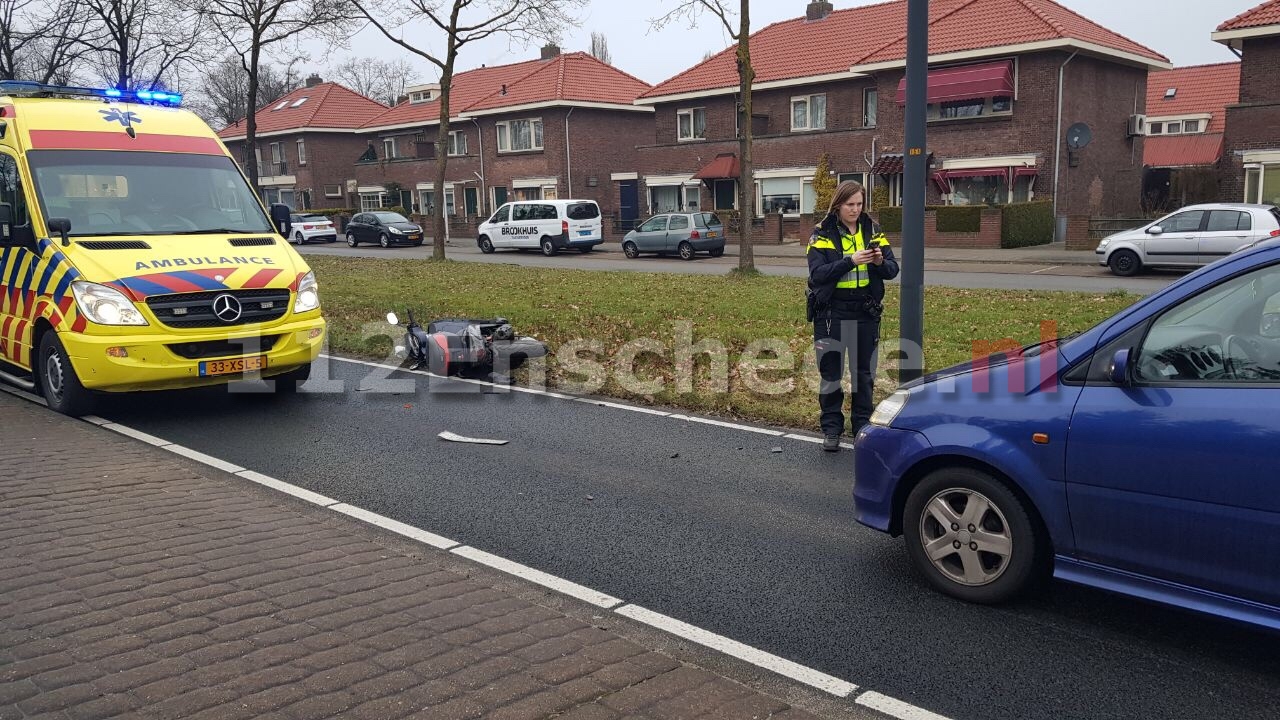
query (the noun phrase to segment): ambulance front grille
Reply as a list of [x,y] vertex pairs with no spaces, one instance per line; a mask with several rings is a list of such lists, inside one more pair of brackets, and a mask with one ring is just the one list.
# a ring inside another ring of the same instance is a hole
[[252,356],[267,352],[274,348],[281,336],[276,334],[238,339],[234,341],[224,340],[168,344],[167,347],[176,354],[186,359],[197,360],[213,358]]
[[[160,322],[169,327],[183,329],[224,327],[269,322],[279,319],[287,312],[292,295],[288,289],[252,289],[241,290],[212,291],[150,296],[145,301]],[[214,300],[223,295],[231,295],[239,302],[241,309],[240,317],[230,322],[225,322],[214,313]]]
[[276,244],[274,238],[270,237],[256,237],[254,238],[234,238],[229,240],[229,244],[235,247],[267,246]]
[[103,241],[82,241],[76,243],[82,247],[92,250],[145,250],[150,249],[150,245],[143,241],[137,240]]

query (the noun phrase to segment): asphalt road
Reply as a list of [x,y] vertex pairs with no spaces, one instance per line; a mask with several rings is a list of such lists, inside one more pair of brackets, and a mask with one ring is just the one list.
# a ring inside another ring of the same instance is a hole
[[[524,393],[479,393],[477,386],[412,376],[398,394],[380,391],[368,366],[336,360],[319,364],[313,378],[332,378],[322,389],[293,397],[228,393],[225,389],[142,394],[117,400],[98,414],[143,431],[611,594],[958,720],[1090,718],[1275,718],[1280,702],[1280,658],[1275,635],[1060,583],[1018,604],[993,608],[965,605],[930,591],[909,572],[902,543],[856,525],[851,518],[851,453],[828,454],[807,442]],[[445,430],[468,436],[510,440],[505,446],[462,445],[435,438]]]
[[[1106,292],[1118,289],[1145,295],[1165,287],[1181,275],[1173,272],[1154,273],[1135,278],[1119,278],[1098,265],[1068,265],[1058,266],[1039,264],[931,262],[926,260],[925,284],[945,287]],[[725,274],[738,265],[738,257],[727,255],[716,259],[700,255],[693,261],[645,256],[629,261],[619,252],[593,252],[586,255],[571,251],[563,252],[553,257],[545,257],[536,251],[522,252],[505,250],[489,255],[482,254],[473,243],[455,239],[446,249],[447,258],[462,261],[541,267],[718,275]],[[363,257],[425,258],[431,257],[431,246],[382,248],[374,246],[348,247],[342,242],[323,244],[310,244],[297,248],[305,254]],[[757,255],[756,268],[765,274],[801,277],[807,276],[807,267],[802,257],[772,257]]]

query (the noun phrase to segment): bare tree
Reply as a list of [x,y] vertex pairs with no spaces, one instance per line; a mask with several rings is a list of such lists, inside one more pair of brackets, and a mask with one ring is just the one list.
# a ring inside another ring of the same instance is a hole
[[[260,74],[265,54],[299,38],[305,33],[318,32],[333,26],[343,17],[341,0],[188,0],[195,3],[194,8],[238,58],[246,77],[246,108],[258,108],[261,88]],[[252,186],[258,190],[258,169],[254,157],[257,127],[255,112],[246,112],[245,156],[242,165]]]
[[[242,67],[239,56],[231,55],[219,61],[203,76],[199,96],[190,106],[213,127],[224,127],[246,118],[248,114],[248,78]],[[303,59],[298,56],[285,65],[265,63],[259,69],[259,96],[262,100],[257,109],[267,105],[301,86],[302,82],[301,72],[295,67]]]
[[375,58],[352,58],[331,68],[330,73],[333,78],[350,89],[387,105],[394,105],[405,93],[407,87],[417,81],[417,72],[412,63],[403,57],[392,60],[382,60]]
[[[437,138],[435,187],[443,193],[448,161],[447,145],[450,115],[450,99],[456,61],[460,50],[468,44],[496,35],[502,35],[519,42],[556,38],[560,29],[577,25],[576,15],[568,10],[585,6],[587,0],[388,0],[379,7],[378,0],[351,0],[362,14],[390,40],[431,63],[440,71],[440,88]],[[409,20],[421,20],[445,34],[444,52],[437,51],[426,39],[416,45],[411,43],[395,30]],[[433,218],[433,259],[444,259],[446,219],[442,211]],[[400,13],[396,22],[396,10],[407,6],[411,9]]]
[[591,49],[590,54],[597,59],[606,64],[612,64],[606,36],[602,33],[592,31],[591,36]]
[[87,9],[81,0],[0,0],[0,80],[31,80],[36,82],[65,84],[70,83],[89,48],[85,41],[89,38]]
[[199,62],[205,35],[198,17],[173,0],[82,0],[89,12],[90,26],[98,35],[88,43],[93,54],[98,73],[102,80],[121,90],[149,89],[162,86],[172,88],[179,87],[182,68]]
[[754,189],[752,155],[752,86],[755,75],[751,62],[749,0],[739,0],[738,19],[735,27],[731,5],[736,0],[676,0],[677,6],[665,15],[650,22],[656,30],[676,20],[686,20],[694,26],[702,14],[707,13],[718,19],[737,46],[735,58],[739,77],[738,119],[740,153],[740,166],[738,198],[740,220],[739,241],[740,245],[739,270],[754,271],[753,249],[750,235],[754,216]]

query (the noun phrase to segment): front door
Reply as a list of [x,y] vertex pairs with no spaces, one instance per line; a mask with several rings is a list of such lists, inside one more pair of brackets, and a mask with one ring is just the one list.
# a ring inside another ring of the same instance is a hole
[[732,180],[716,180],[714,188],[714,209],[721,210],[731,210],[736,208],[736,182]]
[[465,213],[467,217],[475,217],[479,215],[478,198],[478,189],[474,187],[466,187],[464,190],[464,195]]
[[1205,230],[1200,236],[1198,245],[1201,263],[1206,264],[1213,262],[1232,253],[1252,240],[1252,216],[1248,211],[1230,210],[1211,210]]
[[1163,232],[1156,234],[1148,233],[1144,242],[1144,250],[1148,263],[1170,265],[1196,265],[1199,261],[1198,241],[1208,214],[1203,209],[1177,213],[1162,220],[1157,224]]
[[619,181],[619,210],[620,230],[625,233],[633,229],[639,216],[638,199],[638,182],[634,180]]
[[508,189],[504,186],[496,186],[493,188],[494,200],[495,206],[499,207],[507,203],[508,199]]
[[1068,434],[1066,476],[1071,521],[1080,558],[1134,573],[1269,604],[1280,604],[1280,573],[1276,572],[1276,559],[1280,554],[1280,480],[1274,471],[1276,450],[1280,443],[1280,322],[1280,264],[1224,281],[1155,317],[1143,336],[1143,328],[1103,350],[1102,361],[1120,347],[1131,348],[1132,370],[1129,386],[1091,381],[1079,397]]

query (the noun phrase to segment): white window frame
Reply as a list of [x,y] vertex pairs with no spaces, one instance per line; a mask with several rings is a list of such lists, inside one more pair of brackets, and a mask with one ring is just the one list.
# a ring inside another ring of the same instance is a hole
[[[1002,98],[1009,98],[1009,110],[993,111],[995,96],[982,98],[983,105],[981,111],[976,115],[968,115],[951,118],[942,116],[942,103],[931,103],[927,105],[928,122],[961,122],[978,118],[995,117],[1007,117],[1013,115],[1016,102],[1013,95],[1001,95]],[[957,102],[975,102],[979,99],[975,98],[969,101],[954,101]]]
[[[817,93],[811,95],[792,97],[790,105],[791,132],[804,132],[826,130],[826,93]],[[796,125],[796,106],[800,104],[805,104],[805,125],[801,126]],[[821,124],[816,124],[814,114],[814,100],[822,97],[822,113]]]
[[[705,107],[694,107],[694,108],[677,109],[677,140],[681,142],[704,140],[706,139],[706,111]],[[696,134],[696,118],[699,111],[702,115],[702,123],[703,131],[701,136]],[[689,117],[689,135],[684,135],[681,122],[681,118],[685,116]]]
[[398,159],[396,137],[386,137],[382,139],[383,151],[383,159],[385,160]]
[[[1191,115],[1169,116],[1160,116],[1148,117],[1146,135],[1151,136],[1197,134],[1205,134],[1208,130],[1208,126],[1212,118],[1211,114],[1195,114]],[[1185,125],[1189,122],[1197,123],[1197,130],[1187,130]],[[1177,126],[1176,132],[1170,130],[1171,126]]]
[[[342,187],[339,183],[334,185],[323,185],[324,197],[329,198],[340,198],[343,196]],[[334,188],[334,192],[330,192],[330,188]]]
[[428,102],[434,99],[432,91],[414,91],[409,94],[409,100],[410,104],[420,104]]
[[[542,127],[544,123],[540,117],[533,118],[531,117],[502,121],[495,123],[498,152],[503,153],[526,152],[540,151],[544,149],[544,142],[539,142],[539,136],[543,135]],[[515,135],[513,130],[516,123],[527,122],[530,126],[529,130],[530,148],[513,148],[513,142]],[[535,132],[535,128],[540,129]]]
[[269,145],[272,166],[278,166],[283,160],[283,152],[282,143],[278,142],[271,142]]
[[[871,87],[863,89],[863,128],[873,128],[877,127],[878,119],[878,87]],[[875,114],[868,113],[868,107],[875,107]],[[874,98],[874,103],[869,100]]]
[[450,131],[448,141],[449,145],[447,150],[449,156],[465,156],[467,153],[467,137],[465,131]]
[[[362,213],[373,212],[381,210],[384,206],[386,195],[385,191],[377,192],[363,192],[359,193],[360,208]],[[368,202],[370,198],[375,198],[376,205],[370,206]]]
[[307,160],[305,142],[304,138],[298,138],[296,142],[296,146],[298,158],[298,164],[301,166],[307,164]]

